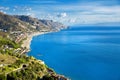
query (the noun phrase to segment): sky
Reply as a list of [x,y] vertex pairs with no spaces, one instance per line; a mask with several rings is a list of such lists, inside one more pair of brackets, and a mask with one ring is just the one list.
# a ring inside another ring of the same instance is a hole
[[35,17],[41,19],[46,19],[61,22],[64,24],[69,25],[99,25],[104,24],[104,25],[108,24],[113,25],[119,25],[120,27],[120,0],[0,0],[0,11],[8,14],[15,15],[29,15],[33,17]]

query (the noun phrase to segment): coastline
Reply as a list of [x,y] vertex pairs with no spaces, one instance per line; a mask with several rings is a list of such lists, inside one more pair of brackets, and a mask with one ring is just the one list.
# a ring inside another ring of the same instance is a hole
[[28,49],[29,52],[30,50],[30,45],[33,37],[36,36],[41,35],[49,32],[35,32],[33,33],[27,34],[27,38],[26,36],[27,39],[23,41],[22,45],[20,45],[24,48]]
[[[44,32],[43,30],[43,32],[41,31],[31,33],[27,33],[26,36],[27,39],[23,40],[21,47],[24,48],[28,49],[27,50],[26,52],[29,52],[30,51],[30,47],[32,39],[34,36],[42,35],[48,33],[61,31],[63,28],[62,29],[57,30],[53,30]],[[64,28],[64,29],[68,29],[66,28]]]
[[[54,32],[58,32],[56,31],[50,31],[46,32],[36,32],[28,34],[26,36],[27,39],[23,41],[22,46],[21,44],[22,48],[26,48],[26,52],[27,54],[30,50],[30,47],[32,39],[34,36],[42,35],[47,33]],[[55,75],[53,74],[54,70],[50,70],[50,72],[49,72],[53,78],[57,78],[58,80],[62,80],[60,79],[65,80],[71,80],[71,79],[64,76],[65,75],[58,74],[56,73]],[[44,61],[38,60],[39,61],[43,64],[45,64]],[[49,68],[48,67],[48,69],[49,69]]]

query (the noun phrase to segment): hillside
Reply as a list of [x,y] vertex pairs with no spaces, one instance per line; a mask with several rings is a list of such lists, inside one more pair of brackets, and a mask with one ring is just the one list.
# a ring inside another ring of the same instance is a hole
[[38,18],[33,18],[29,16],[21,15],[15,15],[14,17],[21,20],[22,21],[23,21],[30,24],[31,26],[32,24],[32,27],[39,31],[44,29],[45,31],[45,29],[48,30],[49,30],[49,27],[44,24],[37,19]]
[[7,32],[18,31],[26,32],[27,31],[33,30],[35,29],[30,26],[32,25],[27,24],[27,23],[20,20],[10,15],[7,15],[0,12],[0,26],[1,32],[2,30]]
[[8,15],[1,12],[0,13],[0,33],[2,36],[2,33],[5,33],[7,37],[8,37],[12,40],[13,40],[18,43],[20,42],[31,34],[37,32],[45,32],[58,31],[62,29],[67,28],[67,27],[62,24],[57,22],[53,22],[52,20],[42,20],[28,16],[24,15]]
[[61,29],[67,28],[68,27],[58,22],[54,22],[51,20],[42,20],[28,16],[22,15],[16,15],[13,17],[15,17],[21,20],[22,21],[26,22],[33,26],[35,29],[36,27],[36,30],[40,31],[44,30],[48,30],[49,31],[50,30],[57,31]]
[[53,22],[52,20],[42,20],[28,16],[24,15],[8,15],[1,12],[0,13],[0,31],[7,32],[11,33],[9,34],[14,34],[14,33],[16,34],[20,33],[18,34],[23,33],[28,33],[40,31],[60,31],[58,30],[62,29],[67,27],[62,24],[57,22]]
[[[31,56],[26,56],[25,52],[26,53],[28,51],[26,47],[22,47],[23,41],[27,39],[29,35],[34,34],[32,33],[40,32],[38,33],[45,31],[49,32],[50,31],[57,31],[56,26],[54,26],[54,23],[56,24],[57,22],[50,22],[50,24],[49,25],[44,22],[46,21],[42,21],[36,18],[33,18],[29,16],[16,16],[4,14],[0,12],[0,80],[68,80],[64,76],[57,74],[44,63],[44,61],[38,60]],[[62,26],[58,28],[64,29],[62,27]],[[48,22],[47,19],[46,22]]]

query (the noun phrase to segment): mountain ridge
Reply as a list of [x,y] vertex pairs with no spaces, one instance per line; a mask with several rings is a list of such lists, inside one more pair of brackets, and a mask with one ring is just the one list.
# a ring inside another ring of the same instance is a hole
[[32,30],[33,31],[39,31],[43,30],[50,31],[50,30],[55,31],[59,31],[61,29],[67,28],[67,26],[66,26],[61,23],[52,21],[53,20],[43,20],[31,17],[32,16],[20,15],[8,15],[1,12],[0,13],[0,29],[2,29],[8,31],[8,32],[13,31],[24,31],[22,32],[27,31],[28,31],[28,32]]
[[[33,18],[29,16],[22,16],[8,15],[0,12],[0,80],[36,80],[68,80],[67,78],[62,75],[57,74],[56,72],[47,66],[44,62],[45,61],[38,60],[31,56],[27,56],[26,54],[28,51],[29,50],[25,47],[22,47],[23,42],[28,39],[29,35],[33,35],[34,33],[49,32],[54,31],[58,31],[64,28],[66,28],[66,26],[63,27],[63,24],[51,21],[52,22],[50,22],[46,20],[45,21],[47,24],[44,23],[40,20],[36,18]],[[55,28],[58,26],[55,26],[59,24],[59,28]],[[48,24],[49,22],[49,26]]]

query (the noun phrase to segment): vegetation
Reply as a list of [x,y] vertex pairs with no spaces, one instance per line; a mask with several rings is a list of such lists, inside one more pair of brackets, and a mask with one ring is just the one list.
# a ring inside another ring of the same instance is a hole
[[5,46],[17,49],[18,47],[19,49],[20,45],[16,43],[15,42],[10,40],[11,39],[4,38],[0,36],[0,47],[5,47]]
[[[17,60],[13,62],[10,64],[9,62],[9,64],[2,67],[0,67],[0,80],[6,80],[4,79],[11,80],[43,80],[41,79],[46,80],[48,80],[46,79],[49,77],[45,76],[51,74],[48,72],[48,68],[44,63],[43,65],[42,61],[39,61],[32,57],[24,57],[26,56],[22,57],[21,55],[21,58],[15,59]],[[49,80],[54,80],[52,79],[48,79]],[[54,71],[53,73],[55,74]],[[44,76],[44,79],[43,78]]]
[[[45,65],[43,61],[38,60],[33,57],[29,56],[31,57],[29,57],[24,54],[22,54],[18,51],[25,50],[19,46],[21,46],[21,44],[20,43],[16,43],[8,38],[6,37],[4,37],[0,36],[0,80],[59,80],[56,76],[58,75],[51,69],[46,66],[48,65]],[[67,79],[63,79],[61,80],[65,80]]]
[[[36,80],[43,77],[46,73],[47,75],[47,70],[45,69],[47,69],[45,65],[44,64],[40,64],[40,63],[36,61],[32,61],[28,64],[23,66],[25,67],[22,68],[22,70],[14,72],[11,73],[7,75],[7,79],[18,80],[18,79],[25,80],[32,80],[30,79],[35,80]],[[28,74],[29,74],[29,75],[28,76]]]
[[28,17],[23,16],[17,17],[4,14],[0,12],[0,80],[66,80],[65,78],[63,79],[57,79],[61,77],[62,76],[57,75],[54,71],[46,66],[43,61],[37,60],[33,57],[29,57],[24,54],[26,52],[26,48],[21,47],[21,45],[23,40],[26,39],[26,34],[37,31],[40,31],[42,29],[43,31],[50,30],[52,27],[49,25],[44,23],[47,23],[45,22],[53,23],[54,22],[48,21],[44,22],[34,18],[28,16]]
[[[20,45],[21,44],[18,44],[11,40],[5,37],[3,38],[1,35],[0,38],[0,80],[43,80],[41,79],[46,80],[54,80],[51,78],[50,77],[49,73],[50,74],[48,70],[48,68],[42,61],[38,60],[37,60],[33,57],[28,57],[24,54],[21,55],[19,52],[15,53],[15,52],[19,47],[21,50]],[[56,73],[52,71],[53,75],[54,74]]]
[[0,64],[10,64],[14,63],[17,59],[16,57],[8,55],[9,54],[0,54]]

